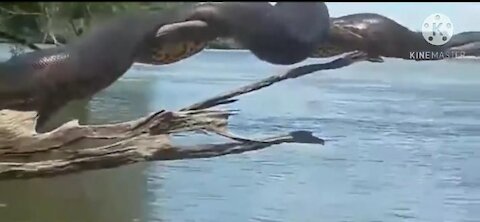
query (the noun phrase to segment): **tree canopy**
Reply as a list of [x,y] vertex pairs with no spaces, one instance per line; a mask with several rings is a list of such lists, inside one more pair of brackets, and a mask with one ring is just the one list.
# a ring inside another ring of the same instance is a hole
[[4,2],[0,7],[0,37],[15,42],[12,38],[6,35],[15,36],[30,42],[41,43],[49,43],[62,44],[80,35],[98,21],[122,13],[142,10],[155,11],[160,11],[180,6],[186,4],[191,4],[191,2],[163,2],[159,3],[149,2]]
[[[80,36],[92,26],[104,19],[120,14],[138,11],[161,11],[171,9],[189,4],[194,4],[197,2],[6,2],[0,5],[0,41],[16,44],[11,50],[12,54],[24,53],[22,47],[16,47],[19,45],[26,46],[31,49],[39,49],[35,44],[54,44],[59,45],[64,44],[73,39]],[[227,39],[220,39],[210,43],[208,47],[226,49],[241,47]]]

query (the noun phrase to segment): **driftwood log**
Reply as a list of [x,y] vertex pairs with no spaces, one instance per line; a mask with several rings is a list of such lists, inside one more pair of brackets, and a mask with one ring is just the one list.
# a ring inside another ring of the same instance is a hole
[[[175,112],[162,110],[136,120],[121,123],[104,125],[79,125],[77,120],[71,121],[48,133],[37,134],[33,129],[35,113],[31,112],[17,112],[6,110],[0,111],[0,180],[39,177],[46,177],[88,170],[107,168],[144,161],[151,161],[196,158],[205,158],[262,149],[279,143],[306,143],[323,144],[324,140],[313,136],[311,132],[303,131],[297,131],[275,137],[256,139],[248,139],[233,135],[227,131],[228,118],[236,113],[228,110],[215,110],[209,109],[215,106],[231,103],[236,101],[233,97],[260,89],[286,79],[299,77],[319,70],[336,69],[347,66],[355,62],[364,60],[364,55],[360,53],[353,53],[327,63],[321,64],[312,64],[292,69],[282,75],[276,75],[238,89],[195,104]],[[172,144],[169,138],[173,133],[193,132],[212,133],[231,139],[229,143],[195,145],[196,146],[179,146]]]

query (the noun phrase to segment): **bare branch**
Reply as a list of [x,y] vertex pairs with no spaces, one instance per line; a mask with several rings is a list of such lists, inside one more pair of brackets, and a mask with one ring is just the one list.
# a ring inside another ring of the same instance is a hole
[[[314,64],[295,68],[284,74],[272,76],[261,81],[188,107],[176,112],[162,110],[136,120],[116,124],[96,125],[78,125],[78,121],[71,121],[49,133],[39,134],[33,133],[34,117],[36,113],[17,112],[9,111],[4,114],[0,113],[0,179],[9,179],[53,176],[88,170],[116,167],[122,165],[145,161],[153,161],[198,158],[206,158],[263,149],[279,143],[297,143],[324,144],[324,140],[313,136],[311,132],[303,131],[298,131],[287,134],[269,138],[251,139],[235,135],[227,131],[228,118],[235,113],[231,111],[211,110],[206,109],[221,104],[236,101],[233,97],[269,86],[277,82],[291,78],[296,78],[320,70],[335,69],[343,67],[365,59],[365,55],[361,53],[355,53],[325,64]],[[171,143],[169,135],[185,132],[208,132],[234,141],[234,142],[188,146],[179,146]]]
[[327,63],[319,64],[312,64],[298,67],[290,70],[284,74],[269,77],[257,82],[223,94],[214,97],[182,109],[180,110],[189,110],[204,109],[223,104],[231,103],[237,101],[230,98],[258,90],[284,80],[289,79],[297,78],[318,71],[325,70],[336,69],[351,65],[356,62],[363,61],[368,57],[362,52],[354,52],[335,60]]

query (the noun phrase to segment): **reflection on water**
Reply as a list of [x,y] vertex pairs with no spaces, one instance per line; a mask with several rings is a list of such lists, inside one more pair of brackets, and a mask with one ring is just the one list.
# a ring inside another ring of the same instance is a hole
[[16,181],[0,182],[0,200],[5,206],[0,208],[0,221],[11,222],[39,222],[48,221],[57,222],[114,221],[146,221],[141,220],[144,214],[146,195],[145,191],[147,184],[144,173],[145,167],[141,164],[110,170],[95,171],[82,175],[65,176],[52,179],[34,179],[26,181]]
[[[479,62],[412,62],[388,60],[383,64],[362,63],[339,70],[332,70],[281,83],[250,95],[242,96],[240,101],[227,107],[241,110],[240,115],[233,117],[231,128],[235,133],[250,136],[265,136],[301,129],[309,130],[328,140],[326,146],[287,144],[256,152],[206,159],[148,163],[46,179],[0,182],[0,221],[239,221],[477,221],[480,217],[480,176],[476,171],[480,166],[480,118],[480,77],[477,72],[480,67]],[[90,101],[84,122],[95,123],[116,122],[136,118],[159,109],[177,109],[208,97],[281,71],[285,71],[287,67],[269,65],[258,61],[248,53],[207,51],[185,61],[165,67],[135,66],[119,81]],[[181,138],[184,143],[207,142],[205,137]]]

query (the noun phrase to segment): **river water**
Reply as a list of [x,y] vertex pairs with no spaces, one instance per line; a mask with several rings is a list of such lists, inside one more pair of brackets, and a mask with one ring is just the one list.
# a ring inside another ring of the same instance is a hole
[[[480,221],[480,77],[478,60],[464,61],[412,62],[389,59],[383,64],[361,63],[341,69],[315,73],[298,79],[285,81],[252,94],[241,96],[239,102],[226,106],[231,109],[240,109],[240,114],[232,118],[231,130],[237,134],[253,137],[269,136],[295,130],[309,130],[328,141],[325,146],[285,144],[258,151],[215,158],[145,163],[52,178],[0,182],[0,222],[88,222],[155,221],[236,222],[253,221],[326,222],[388,221],[469,222]],[[198,55],[173,65],[158,67],[136,65],[121,79],[112,86],[97,95],[85,110],[81,110],[81,121],[89,123],[117,122],[136,118],[159,109],[177,109],[225,91],[285,70],[289,67],[271,65],[257,60],[249,53],[242,51],[205,51]],[[175,138],[180,142],[187,143],[211,142],[219,139],[205,136]],[[312,59],[303,63],[319,61]]]

